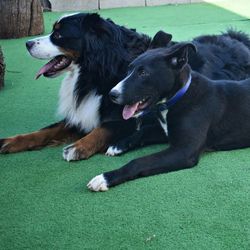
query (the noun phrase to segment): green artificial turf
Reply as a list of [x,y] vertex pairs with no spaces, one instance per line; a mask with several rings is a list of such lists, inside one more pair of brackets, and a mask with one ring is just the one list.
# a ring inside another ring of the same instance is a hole
[[[123,184],[104,193],[93,193],[87,190],[86,185],[91,178],[98,174],[121,166],[130,160],[163,149],[165,145],[156,145],[132,152],[120,157],[110,158],[103,155],[97,155],[86,161],[67,163],[62,158],[62,147],[48,148],[39,151],[27,152],[9,155],[0,155],[0,249],[132,249],[250,249],[250,149],[211,153],[203,155],[198,166],[192,169],[140,179]],[[0,93],[0,138],[20,133],[29,132],[50,124],[60,118],[55,115],[61,77],[51,80],[41,78],[35,82],[34,75],[44,62],[30,58],[23,44],[28,38],[0,41],[7,62],[6,86]],[[103,16],[112,18],[117,23],[136,28],[140,31],[153,36],[160,28],[173,34],[175,40],[185,40],[201,34],[218,33],[229,27],[234,27],[250,33],[250,21],[246,18],[210,4],[195,4],[189,5],[115,9],[99,11]],[[62,13],[45,13],[46,32],[51,31],[51,25]],[[243,6],[250,11],[250,6]]]

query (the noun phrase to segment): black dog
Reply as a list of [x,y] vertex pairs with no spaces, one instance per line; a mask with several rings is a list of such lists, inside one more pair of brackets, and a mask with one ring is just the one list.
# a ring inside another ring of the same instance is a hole
[[231,150],[250,146],[250,79],[242,81],[222,80],[214,81],[192,70],[188,64],[188,50],[192,49],[194,54],[196,50],[194,45],[190,43],[181,43],[168,48],[163,48],[150,50],[141,55],[130,64],[128,73],[126,78],[122,81],[116,94],[116,102],[124,106],[123,115],[126,119],[142,113],[149,109],[154,108],[160,101],[164,100],[166,110],[161,111],[161,123],[169,138],[169,148],[161,152],[134,160],[119,169],[97,176],[89,182],[88,187],[94,191],[104,191],[111,187],[136,178],[185,169],[190,168],[196,165],[202,152],[209,150]]
[[[227,32],[220,35],[201,36],[192,40],[192,43],[197,47],[197,52],[195,52],[191,49],[189,50],[188,57],[189,63],[192,69],[206,76],[211,79],[216,80],[224,79],[231,80],[242,80],[250,77],[250,41],[248,35],[242,32],[232,30],[228,30]],[[167,142],[168,138],[164,136],[164,132],[157,126],[160,124],[147,124],[147,122],[141,122],[142,118],[138,118],[138,122],[140,129],[132,135],[125,138],[113,145],[107,150],[107,154],[112,156],[121,154],[140,146],[160,142]],[[160,30],[155,36],[153,40],[154,47],[170,47],[177,44],[177,42],[170,42],[170,35]],[[159,116],[159,110],[164,109],[164,105],[157,105],[159,107],[149,114],[143,116],[143,121],[147,121],[148,117]],[[116,88],[120,89],[118,84],[110,93],[111,97],[116,101]]]

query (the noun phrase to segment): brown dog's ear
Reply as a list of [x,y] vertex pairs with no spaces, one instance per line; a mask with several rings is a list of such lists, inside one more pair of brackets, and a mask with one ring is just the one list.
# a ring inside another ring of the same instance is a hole
[[105,22],[104,21],[100,16],[99,14],[95,13],[88,13],[87,16],[82,19],[82,29],[83,27],[85,31],[88,31],[94,34],[100,35],[104,32],[106,32]]
[[190,43],[182,43],[178,44],[173,52],[167,54],[166,56],[168,61],[170,60],[172,67],[176,68],[177,69],[182,69],[188,62],[188,52],[191,48],[195,53],[197,50],[194,44]]
[[100,28],[97,26],[100,26],[102,21],[102,20],[99,14],[95,13],[90,13],[85,17],[84,17],[82,21],[83,21],[83,26],[87,29],[93,29]]
[[149,49],[151,49],[163,47],[167,46],[170,41],[171,41],[172,37],[172,35],[167,33],[163,31],[158,31],[153,38],[150,44]]

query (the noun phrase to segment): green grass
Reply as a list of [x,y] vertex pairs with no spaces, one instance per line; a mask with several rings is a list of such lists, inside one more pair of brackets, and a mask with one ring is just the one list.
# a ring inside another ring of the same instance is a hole
[[[198,166],[192,169],[136,180],[111,189],[105,193],[91,193],[86,188],[87,182],[97,174],[116,168],[137,157],[161,150],[166,146],[158,145],[131,152],[121,157],[110,158],[103,155],[97,155],[86,161],[71,163],[65,162],[62,158],[62,147],[48,148],[39,151],[27,152],[9,155],[0,155],[0,249],[132,249],[250,249],[250,149],[211,153],[203,155]],[[51,80],[41,78],[35,82],[34,78],[35,74],[43,62],[32,58],[27,54],[24,43],[28,38],[11,40],[1,40],[0,43],[3,48],[7,65],[6,86],[0,93],[0,137],[36,130],[60,119],[55,114],[61,77]],[[153,36],[160,28],[173,34],[175,40],[191,39],[193,36],[210,33],[218,33],[229,27],[234,27],[250,33],[250,21],[236,14],[209,4],[186,5],[106,10],[99,12],[105,17],[109,17],[117,22]],[[46,32],[50,31],[51,25],[62,13],[45,13]],[[245,6],[250,10],[250,6]]]

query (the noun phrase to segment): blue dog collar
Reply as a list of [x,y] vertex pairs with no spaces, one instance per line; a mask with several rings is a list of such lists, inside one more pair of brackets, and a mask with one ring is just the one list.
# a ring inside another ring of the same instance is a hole
[[[180,99],[182,98],[187,91],[191,83],[192,79],[191,73],[186,83],[182,88],[177,91],[175,95],[168,100],[164,102],[161,102],[157,104],[157,110],[161,112],[168,109],[173,105]],[[150,112],[149,110],[147,111],[143,111],[141,114],[142,116]]]
[[173,105],[180,99],[183,97],[183,96],[187,91],[191,83],[192,79],[191,74],[190,74],[188,79],[185,85],[180,89],[176,92],[176,94],[167,101],[162,103],[160,103],[157,105],[159,109],[159,111],[163,111],[167,109]]

